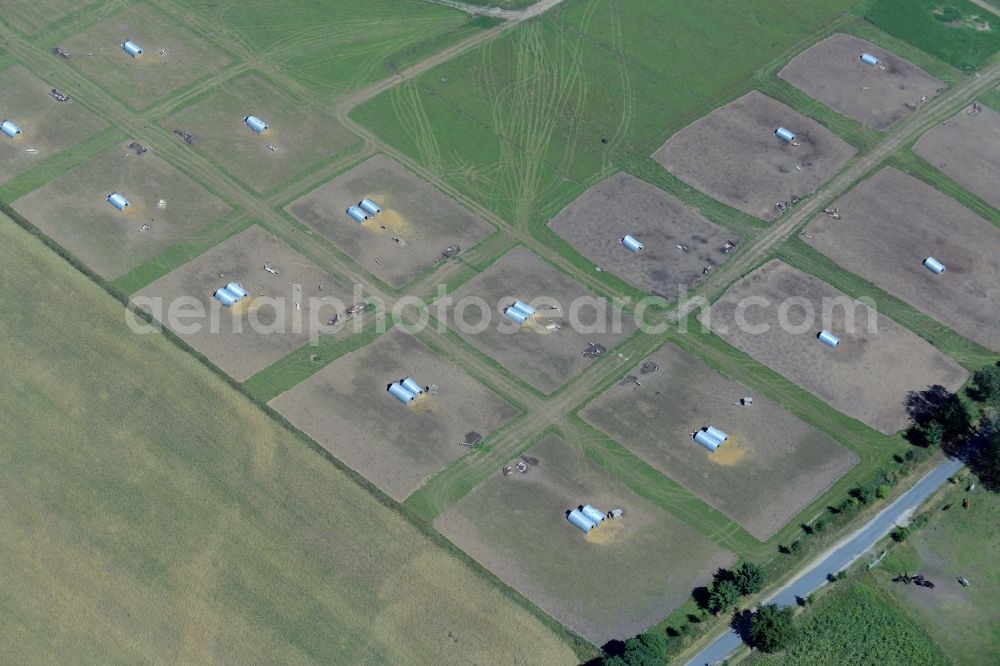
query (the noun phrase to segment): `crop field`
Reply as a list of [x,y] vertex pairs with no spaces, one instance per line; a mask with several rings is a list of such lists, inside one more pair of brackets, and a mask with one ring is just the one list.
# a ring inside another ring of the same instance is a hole
[[[296,426],[395,499],[401,501],[434,473],[470,450],[462,445],[467,432],[477,432],[484,438],[517,415],[518,411],[455,365],[431,351],[413,335],[403,332],[397,327],[362,349],[342,357],[294,388],[271,401],[271,405]],[[438,386],[438,393],[422,395],[406,406],[386,391],[388,385],[410,376],[423,387]]]
[[[215,87],[189,105],[165,118],[160,124],[167,130],[180,129],[193,134],[193,148],[257,193],[269,192],[297,175],[314,171],[319,165],[331,161],[356,142],[340,125],[314,111],[258,74],[249,74]],[[243,119],[250,114],[265,120],[271,128],[262,135],[256,134],[244,124]]]
[[[826,104],[835,110],[877,130],[884,130],[911,114],[922,100],[930,100],[947,86],[912,63],[868,41],[846,34],[838,33],[816,44],[798,56],[779,72],[779,76],[812,97]],[[861,53],[874,54],[879,60],[878,68],[860,61]]]
[[[15,176],[39,165],[43,160],[77,144],[84,139],[106,127],[106,123],[73,101],[59,102],[49,94],[52,87],[37,78],[20,64],[0,70],[0,86],[3,90],[2,116],[0,120],[9,119],[20,126],[23,133],[13,140],[3,136],[0,142],[0,183],[6,182]],[[38,152],[27,153],[28,148]]]
[[[707,582],[717,568],[730,565],[736,559],[689,526],[629,490],[625,483],[588,459],[580,449],[553,435],[525,453],[539,462],[524,473],[514,472],[507,478],[499,471],[434,522],[440,531],[502,579],[560,621],[597,644],[642,631],[685,601],[694,586]],[[587,535],[567,521],[565,513],[581,504],[591,504],[604,512],[619,507],[625,512],[620,519],[606,520]]]
[[869,0],[862,3],[857,11],[868,21],[890,34],[906,41],[934,56],[966,72],[977,70],[1000,49],[1000,17],[968,0]]
[[[821,214],[806,228],[812,237],[805,240],[849,271],[857,274],[946,324],[962,335],[995,351],[1000,351],[1000,331],[995,324],[1000,318],[1000,258],[995,250],[1000,246],[1000,230],[931,186],[898,170],[886,168],[856,187],[834,205],[840,209],[841,220],[833,220]],[[936,275],[921,264],[927,256],[933,256],[948,268],[943,274]]]
[[[493,229],[481,219],[388,157],[379,154],[286,207],[291,215],[347,254],[375,276],[397,288],[431,269],[447,247],[457,245],[465,251],[490,234]],[[346,210],[366,197],[374,200],[383,210],[376,217],[360,224],[346,214]]]
[[[127,6],[66,40],[62,46],[73,55],[68,62],[133,109],[143,109],[202,78],[216,73],[231,62],[225,53],[190,31],[175,19],[148,4],[140,3]],[[128,38],[143,47],[144,54],[134,59],[122,49],[121,45]]]
[[[361,297],[259,226],[252,226],[143,289],[133,299],[234,379],[242,381],[313,339],[337,330],[328,323]],[[212,295],[232,281],[240,282],[249,293],[249,297],[229,308],[223,307]],[[265,266],[277,272],[265,271]]]
[[[951,391],[959,389],[969,375],[965,369],[908,330],[863,304],[850,298],[825,283],[775,259],[734,285],[702,318],[718,336],[842,412],[888,435],[900,430],[909,421],[905,402],[909,393],[940,385]],[[841,339],[838,348],[831,348],[816,339],[818,332],[825,327]]]
[[264,0],[245,0],[239,3],[178,0],[175,4],[187,9],[180,14],[197,24],[209,26],[236,50],[248,57],[266,55],[270,65],[326,101],[365,84],[391,75],[401,68],[489,25],[491,21],[473,18],[459,10],[419,0],[299,0],[292,5]]
[[1000,189],[997,176],[1000,171],[1000,153],[995,149],[1000,143],[1000,113],[981,104],[976,112],[970,106],[944,124],[932,128],[915,144],[913,151],[948,176],[995,207],[1000,210]]
[[34,34],[77,11],[84,9],[91,11],[97,6],[104,4],[101,0],[80,2],[79,0],[6,0],[3,5],[3,11],[0,20],[9,24],[28,35]]
[[[636,331],[636,323],[608,300],[600,299],[571,278],[553,268],[529,250],[519,246],[465,285],[452,296],[454,304],[449,323],[471,344],[493,358],[526,382],[544,393],[551,393],[596,361],[582,356],[590,341],[603,345],[609,352]],[[538,313],[518,327],[501,313],[516,300],[521,300],[536,308]],[[481,299],[486,309],[478,308],[470,299]]]
[[844,588],[833,591],[816,602],[801,619],[802,630],[797,640],[787,649],[776,655],[758,655],[745,662],[753,666],[788,666],[804,664],[819,666],[841,666],[845,664],[879,664],[883,666],[942,666],[951,663],[933,641],[927,636],[925,628],[919,625],[888,597],[869,585],[855,582]]
[[580,660],[556,634],[459,559],[378,500],[161,335],[135,336],[124,325],[124,309],[29,235],[5,219],[0,220],[0,259],[6,268],[0,291],[5,307],[0,332],[7,353],[0,356],[2,404],[18,406],[6,413],[4,445],[0,450],[0,555],[5,563],[0,574],[7,620],[0,625],[6,660],[25,663],[83,661],[269,662],[364,663],[491,662],[500,644],[508,661],[572,664]]
[[[462,191],[511,221],[543,224],[589,186],[631,164],[642,163],[671,134],[748,90],[752,73],[853,5],[853,1],[812,1],[778,5],[762,0],[737,3],[648,0],[569,0],[555,10],[387,92],[357,109],[351,116]],[[684,57],[662,58],[662,44]]]
[[[154,256],[173,243],[228,213],[230,206],[160,158],[152,148],[140,156],[128,148],[129,140],[88,161],[14,202],[14,208],[103,277],[116,278]],[[105,197],[116,191],[128,199],[130,206],[123,213],[112,206]],[[157,207],[160,200],[167,202],[164,208]]]
[[[653,373],[642,373],[639,366],[629,372],[639,380],[640,385],[614,385],[579,413],[587,422],[619,441],[629,450],[735,521],[762,542],[772,536],[857,462],[858,457],[829,437],[809,427],[771,401],[736,382],[724,378],[699,360],[669,343],[650,358],[660,368]],[[693,440],[691,433],[710,424],[729,434],[729,439],[713,454]],[[753,397],[752,405],[744,406],[738,401],[745,396]]]
[[[989,664],[1000,650],[1000,637],[994,623],[981,624],[983,619],[994,615],[997,596],[1000,592],[1000,570],[996,565],[996,549],[1000,534],[1000,496],[981,490],[965,493],[964,486],[947,494],[940,504],[952,503],[953,509],[933,516],[928,523],[914,532],[907,542],[895,549],[885,565],[874,572],[883,592],[900,604],[920,625],[922,631],[944,649],[954,664]],[[912,574],[919,573],[936,584],[934,590],[908,585],[893,584],[890,579],[904,570]],[[957,579],[958,575],[967,578],[972,585],[963,588]],[[969,509],[959,508],[963,497],[970,501]]]
[[[818,123],[757,91],[753,91],[677,132],[652,157],[674,175],[695,188],[728,205],[765,220],[772,220],[776,214],[775,202],[807,196],[836,174],[855,153],[855,149]],[[787,143],[773,134],[779,126],[795,133],[797,145]]]
[[[702,281],[705,269],[712,270],[728,258],[722,248],[728,240],[740,240],[706,219],[674,197],[650,184],[624,173],[620,173],[592,187],[558,214],[549,224],[550,228],[566,240],[585,257],[639,289],[672,300]],[[644,248],[638,253],[629,252],[620,241],[626,233],[643,242]]]

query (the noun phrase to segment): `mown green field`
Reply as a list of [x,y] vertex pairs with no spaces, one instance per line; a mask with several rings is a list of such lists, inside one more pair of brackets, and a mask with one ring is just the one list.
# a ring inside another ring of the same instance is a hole
[[802,665],[819,666],[857,666],[877,664],[881,666],[928,666],[950,663],[944,654],[925,634],[923,628],[915,623],[898,607],[874,588],[859,582],[854,582],[823,597],[799,619],[800,633],[797,641],[782,653],[768,656],[759,656],[749,661],[756,666]]
[[862,5],[858,11],[864,18],[878,27],[967,72],[977,70],[1000,49],[1000,16],[967,0],[871,0]]
[[691,3],[680,0],[568,0],[553,11],[370,101],[355,111],[353,118],[472,197],[513,222],[544,221],[601,175],[608,175],[620,165],[650,155],[670,134],[745,91],[754,72],[851,7],[851,1],[774,3],[758,0],[736,3],[718,1]]
[[[925,632],[958,664],[992,664],[1000,652],[1000,628],[989,618],[996,618],[996,601],[1000,592],[1000,568],[996,566],[1000,537],[1000,495],[979,489],[965,493],[966,481],[953,489],[935,506],[952,505],[950,511],[937,513],[901,546],[897,548],[878,571],[878,581],[884,591],[891,596],[917,620]],[[934,591],[891,583],[889,579],[904,570],[913,573],[920,573],[936,583]],[[960,586],[956,576],[965,576],[972,584],[967,588]],[[960,507],[963,498],[968,498],[971,504],[967,510]]]
[[331,99],[345,91],[386,76],[400,68],[427,56],[460,38],[492,24],[490,20],[475,18],[455,9],[419,0],[295,0],[277,3],[266,0],[248,0],[236,3],[218,0],[178,0],[177,5],[184,8],[201,23],[220,35],[221,40],[246,55],[266,54],[270,64],[322,98]]
[[579,659],[561,635],[453,552],[419,530],[161,334],[136,335],[127,330],[124,308],[30,235],[3,217],[0,221],[0,260],[3,264],[0,373],[4,428],[0,437],[0,611],[0,642],[7,663],[77,662],[410,663],[576,663]]

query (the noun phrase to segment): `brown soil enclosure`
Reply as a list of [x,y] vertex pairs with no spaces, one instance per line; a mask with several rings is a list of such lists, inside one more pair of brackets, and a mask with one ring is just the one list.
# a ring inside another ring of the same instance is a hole
[[[413,336],[394,328],[367,346],[340,358],[296,387],[272,400],[270,404],[296,426],[395,499],[401,502],[432,474],[470,450],[461,444],[467,431],[476,431],[485,437],[517,414],[517,410],[452,363],[434,353]],[[409,405],[404,405],[386,391],[388,385],[409,375],[423,386],[438,385],[438,394],[422,395]]]
[[[738,348],[846,414],[888,435],[896,432],[908,424],[907,393],[939,384],[952,391],[958,390],[969,376],[966,370],[915,334],[820,280],[775,259],[737,283],[703,316],[703,323],[710,319],[710,329]],[[816,338],[822,327],[831,331],[841,339],[839,347],[831,348]],[[780,325],[784,313],[785,326]]]
[[[668,343],[651,357],[660,370],[643,376],[638,366],[629,373],[638,377],[641,385],[614,385],[581,412],[581,416],[589,423],[622,443],[638,456],[735,521],[761,541],[771,537],[858,461],[858,457],[829,437],[813,429],[765,397],[716,373],[698,358]],[[712,453],[694,441],[690,433],[711,424],[729,434],[729,439]],[[744,406],[739,401],[745,396],[753,397],[752,405]]]
[[[884,130],[910,114],[923,98],[931,99],[945,89],[946,85],[912,63],[872,43],[847,34],[835,34],[813,46],[792,60],[778,75],[807,94],[841,113],[877,130]],[[860,61],[862,53],[874,54],[879,60],[879,65],[873,66]]]
[[[398,288],[432,267],[449,245],[458,245],[463,252],[488,236],[493,229],[481,219],[388,157],[377,155],[288,206],[288,212],[315,232],[332,243],[377,277]],[[382,213],[360,224],[346,214],[346,210],[364,198],[372,198],[382,209]]]
[[[843,267],[934,317],[969,339],[1000,352],[1000,229],[924,182],[892,168],[886,168],[856,187],[836,203],[842,219],[836,221],[820,214],[806,229],[813,237],[804,239]],[[934,274],[921,263],[930,255],[947,266],[944,273]]]
[[[836,174],[855,153],[855,149],[824,127],[787,106],[757,91],[751,91],[742,97],[720,108],[676,133],[653,155],[654,159],[684,182],[728,205],[765,220],[776,217],[775,203],[810,194]],[[786,128],[796,134],[797,147],[773,135],[778,126]]]
[[[354,294],[283,242],[256,225],[222,243],[143,289],[133,300],[160,314],[165,324],[172,307],[199,308],[207,315],[202,318],[180,318],[171,329],[237,381],[243,381],[307,342],[313,327],[317,334],[340,334],[324,324],[353,304]],[[223,307],[213,296],[216,291],[232,281],[240,282],[251,296],[230,308]],[[194,330],[182,330],[192,323],[202,324]],[[264,266],[277,270],[277,274],[268,273]]]
[[23,133],[12,139],[0,134],[0,183],[6,182],[15,176],[39,165],[46,159],[72,146],[107,126],[106,122],[91,113],[71,99],[65,102],[58,102],[50,93],[53,87],[38,79],[22,65],[16,65],[0,71],[0,89],[4,90],[0,121],[8,119],[20,126]]
[[[710,222],[676,198],[650,184],[625,173],[620,173],[592,187],[561,211],[549,224],[551,229],[566,240],[584,256],[637,288],[672,301],[704,279],[703,268],[713,269],[726,260],[727,255],[720,250],[728,240],[739,241],[738,237]],[[627,250],[620,240],[627,233],[643,243],[644,249],[637,253]],[[685,252],[678,245],[689,248]]]
[[[601,360],[584,358],[583,353],[589,342],[596,342],[610,351],[636,330],[635,322],[609,301],[595,296],[574,280],[547,264],[525,247],[517,247],[464,286],[452,298],[456,307],[450,310],[449,324],[471,344],[490,356],[525,381],[546,394],[554,391],[591,364]],[[519,327],[502,315],[502,309],[513,303],[518,298],[537,308],[537,314]],[[470,298],[480,300],[488,310],[483,314],[475,304],[456,312]],[[562,307],[560,311],[545,309],[545,305]]]
[[[499,470],[436,520],[435,527],[445,536],[542,609],[596,645],[643,631],[688,599],[692,588],[708,582],[716,568],[728,566],[736,559],[732,554],[719,548],[700,532],[631,491],[626,484],[588,459],[580,448],[552,435],[527,453],[540,461],[523,474],[516,472],[505,478]],[[587,535],[567,521],[564,512],[586,502],[605,512],[617,507],[625,511],[620,519],[607,519]]]
[[980,104],[974,108],[970,106],[948,121],[929,130],[914,146],[914,152],[972,192],[982,198],[996,208],[1000,209],[1000,113]]
[[[111,279],[117,278],[229,212],[230,208],[226,203],[162,159],[152,149],[139,156],[128,148],[126,142],[89,160],[15,201],[14,208],[102,276]],[[105,199],[112,192],[118,192],[128,199],[130,206],[124,211],[118,210]],[[165,201],[165,208],[159,208],[159,200]]]

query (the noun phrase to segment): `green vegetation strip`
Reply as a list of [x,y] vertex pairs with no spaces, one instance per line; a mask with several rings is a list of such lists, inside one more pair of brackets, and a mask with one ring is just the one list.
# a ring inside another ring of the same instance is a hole
[[125,140],[128,136],[121,129],[112,126],[88,138],[75,146],[46,159],[36,167],[19,175],[0,187],[0,200],[10,203],[70,171],[78,165],[103,153]]
[[754,658],[751,663],[757,666],[773,666],[799,664],[809,664],[813,666],[839,666],[843,664],[878,664],[882,666],[942,665],[950,662],[924,631],[901,608],[875,589],[863,583],[855,582],[824,596],[796,622],[800,625],[799,638],[781,654]]
[[223,218],[210,223],[186,239],[184,243],[169,247],[160,254],[113,281],[114,285],[123,292],[130,295],[134,294],[230,237],[239,233],[253,224],[254,220],[246,216],[238,209],[231,212]]
[[263,402],[269,401],[305,380],[337,359],[370,343],[380,334],[374,318],[365,322],[361,332],[354,333],[352,324],[348,323],[344,331],[319,337],[315,344],[306,344],[253,376],[244,382],[244,388],[257,399]]
[[902,39],[966,72],[970,72],[980,68],[1000,49],[1000,18],[968,0],[870,0],[855,11],[884,31]]
[[968,369],[973,370],[997,359],[1000,355],[964,338],[948,327],[859,277],[847,272],[818,251],[796,237],[788,240],[778,248],[776,255],[786,262],[817,277],[854,298],[869,298],[876,304],[878,312],[911,330]]
[[0,626],[7,659],[22,662],[86,660],[105,663],[163,658],[202,663],[219,660],[336,663],[418,663],[492,660],[501,644],[507,658],[522,662],[573,663],[589,655],[569,648],[572,637],[427,530],[419,529],[384,500],[380,500],[176,346],[166,334],[135,335],[125,326],[125,310],[12,222],[0,218],[0,258],[7,269],[0,290],[5,307],[0,333],[6,353],[0,357],[0,400],[8,406],[0,450],[0,547],[3,614],[12,620]]

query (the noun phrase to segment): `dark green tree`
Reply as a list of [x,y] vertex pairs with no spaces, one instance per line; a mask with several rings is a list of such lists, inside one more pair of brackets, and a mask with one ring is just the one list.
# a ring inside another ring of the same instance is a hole
[[995,364],[978,370],[974,373],[969,391],[970,397],[988,404],[992,407],[1000,409],[1000,364]]
[[737,604],[741,596],[740,590],[732,579],[716,580],[712,585],[709,593],[708,602],[708,609],[713,613],[718,614],[729,610]]
[[981,484],[989,490],[1000,493],[1000,417],[994,421],[984,443],[975,453],[970,462],[970,466],[979,479]]
[[766,577],[764,571],[758,566],[750,562],[743,562],[733,573],[733,580],[742,595],[748,595],[755,594],[763,589],[766,582]]
[[945,432],[944,426],[936,420],[931,419],[927,424],[919,427],[919,429],[924,441],[928,447],[939,447],[943,444]]
[[666,654],[667,640],[665,633],[653,630],[626,640],[623,654],[603,658],[603,666],[661,666],[668,662],[669,658]]
[[793,622],[793,611],[791,607],[769,604],[761,607],[751,618],[749,634],[751,646],[764,652],[775,652],[787,647],[794,639],[796,635],[796,629]]

